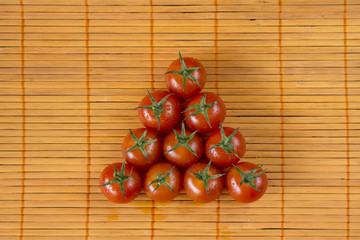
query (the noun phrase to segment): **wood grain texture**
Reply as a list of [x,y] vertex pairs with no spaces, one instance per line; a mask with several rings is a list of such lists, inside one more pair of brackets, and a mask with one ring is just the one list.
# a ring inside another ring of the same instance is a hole
[[[18,0],[0,0],[0,191],[0,240],[79,240],[138,239],[142,240],[189,239],[220,240],[237,239],[352,240],[360,238],[360,69],[360,1],[356,0],[263,0],[217,0],[213,1],[199,0],[172,1],[166,0]],[[154,203],[142,192],[136,200],[129,204],[119,205],[107,201],[98,188],[98,176],[107,164],[123,160],[121,154],[121,144],[129,129],[141,127],[135,108],[148,89],[165,89],[164,73],[171,61],[178,57],[178,50],[185,56],[193,56],[199,59],[207,69],[208,79],[205,90],[218,93],[226,103],[228,111],[224,126],[239,127],[247,141],[247,151],[243,160],[265,165],[268,169],[269,189],[260,201],[250,204],[238,204],[224,191],[219,200],[208,204],[198,204],[191,201],[182,190],[173,202],[165,203]]]

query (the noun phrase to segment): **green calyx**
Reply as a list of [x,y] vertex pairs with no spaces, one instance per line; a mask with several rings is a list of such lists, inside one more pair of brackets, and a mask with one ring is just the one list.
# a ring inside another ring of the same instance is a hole
[[141,106],[137,108],[151,110],[155,113],[154,114],[152,117],[156,117],[158,121],[158,130],[160,130],[160,117],[164,109],[163,110],[163,106],[165,102],[169,96],[174,95],[171,93],[166,96],[159,102],[156,101],[153,97],[147,89],[147,91],[149,96],[152,103],[152,105],[146,106]]
[[150,182],[149,186],[150,186],[155,183],[157,183],[157,184],[153,191],[154,192],[162,185],[164,185],[168,187],[173,193],[174,191],[173,189],[166,180],[167,178],[173,170],[175,167],[176,166],[172,167],[165,175],[163,175],[160,173],[155,176],[153,176],[157,178],[155,179],[154,180]]
[[175,137],[178,142],[169,150],[166,152],[164,153],[166,154],[176,149],[181,146],[183,146],[196,156],[198,156],[190,145],[189,143],[193,138],[197,131],[196,131],[192,133],[188,136],[186,136],[186,134],[184,122],[182,122],[182,127],[180,136],[177,131],[174,128],[173,130],[175,134]]
[[263,166],[260,166],[247,173],[242,172],[239,168],[234,165],[233,165],[237,172],[241,175],[242,179],[240,182],[240,186],[243,184],[247,184],[253,188],[258,191],[260,191],[260,190],[254,183],[255,180],[264,173],[267,169],[264,170],[260,172],[255,175],[254,175],[256,171],[260,169]]
[[189,172],[192,176],[201,181],[204,183],[207,193],[208,197],[209,195],[209,188],[208,181],[212,179],[215,179],[224,175],[225,175],[225,173],[221,174],[213,175],[209,175],[208,172],[211,165],[211,161],[210,160],[207,166],[204,171],[194,172],[189,170]]
[[229,160],[230,158],[230,154],[231,154],[235,155],[239,160],[240,158],[236,152],[235,151],[234,146],[232,142],[232,140],[237,132],[239,128],[236,129],[227,137],[221,124],[220,125],[221,137],[221,141],[215,145],[210,148],[210,152],[213,149],[220,147],[221,148],[228,154]]
[[195,82],[200,88],[202,88],[200,84],[196,78],[192,75],[193,72],[199,69],[200,69],[200,67],[188,68],[186,66],[182,56],[180,52],[179,53],[179,57],[181,65],[181,70],[175,70],[164,73],[167,74],[177,74],[182,76],[183,78],[183,88],[185,89],[186,82],[188,78],[189,78]]
[[115,166],[113,166],[114,170],[114,175],[113,173],[114,179],[105,183],[99,186],[101,187],[115,183],[118,183],[120,187],[120,189],[125,199],[126,199],[126,197],[124,187],[124,182],[131,178],[132,173],[133,169],[132,167],[130,174],[131,175],[125,175],[125,160],[122,164],[121,170],[119,173]]
[[205,92],[201,100],[200,104],[196,104],[191,106],[187,108],[184,112],[186,112],[190,110],[195,109],[195,111],[193,112],[184,119],[185,121],[188,117],[199,114],[203,114],[203,115],[205,118],[210,127],[211,127],[210,121],[209,118],[207,111],[209,109],[216,105],[220,100],[220,99],[212,103],[206,104],[206,92]]
[[132,132],[130,128],[130,133],[131,137],[135,143],[135,145],[128,149],[124,154],[126,154],[138,148],[150,163],[150,160],[146,151],[145,148],[146,145],[153,143],[157,141],[157,139],[153,139],[148,141],[145,141],[146,133],[147,135],[147,130],[145,130],[141,137],[138,139]]

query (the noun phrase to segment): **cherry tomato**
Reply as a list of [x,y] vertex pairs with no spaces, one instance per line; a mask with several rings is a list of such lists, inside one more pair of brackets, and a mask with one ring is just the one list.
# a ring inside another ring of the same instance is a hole
[[128,164],[125,164],[125,160],[123,163],[115,163],[111,164],[104,169],[101,174],[100,179],[100,188],[104,195],[111,201],[117,203],[126,203],[131,201],[136,198],[139,194],[141,190],[141,177],[138,171],[132,166]]
[[186,107],[184,116],[185,118],[185,123],[192,131],[197,131],[201,134],[207,133],[213,131],[219,127],[221,123],[225,120],[226,112],[226,108],[224,103],[220,97],[213,93],[209,92],[205,92],[198,95],[192,98],[189,102]]
[[155,91],[151,93],[148,90],[148,96],[145,96],[140,103],[138,109],[138,115],[140,120],[144,126],[153,131],[163,134],[175,127],[178,122],[180,118],[180,104],[175,95],[169,92],[165,91]]
[[267,177],[265,171],[267,170],[262,170],[260,166],[247,162],[242,162],[235,165],[231,168],[227,174],[226,179],[226,187],[230,195],[236,200],[240,202],[247,203],[253,202],[257,200],[263,196],[267,188],[268,182]]
[[171,63],[166,73],[166,84],[169,91],[175,94],[178,99],[183,100],[194,96],[200,93],[204,87],[206,82],[206,73],[205,69],[201,63],[197,59],[190,57],[183,57],[179,51],[179,58]]
[[144,181],[144,188],[146,193],[152,200],[162,202],[169,201],[177,196],[181,188],[181,174],[179,170],[175,166],[165,162],[160,162],[150,167],[146,173]]
[[144,169],[149,167],[159,160],[161,153],[161,143],[159,137],[153,132],[144,128],[138,128],[140,129],[131,130],[124,140],[122,146],[122,152],[126,161],[132,165],[139,169]]
[[207,138],[205,146],[205,154],[208,160],[212,160],[212,164],[220,168],[224,168],[229,167],[233,164],[237,163],[246,151],[246,145],[245,140],[241,133],[236,129],[229,127],[225,127],[223,128],[220,124],[220,128],[216,130]]
[[171,163],[179,167],[188,167],[192,164],[196,162],[202,157],[203,153],[203,143],[201,138],[194,132],[189,131],[185,129],[184,123],[182,123],[182,129],[173,130],[173,132],[171,132],[165,137],[163,147],[164,157]]
[[201,161],[190,166],[186,172],[184,176],[184,189],[187,195],[192,199],[197,202],[204,203],[210,202],[214,200],[219,197],[224,187],[224,183],[223,174],[219,170],[212,166],[211,161],[207,164]]

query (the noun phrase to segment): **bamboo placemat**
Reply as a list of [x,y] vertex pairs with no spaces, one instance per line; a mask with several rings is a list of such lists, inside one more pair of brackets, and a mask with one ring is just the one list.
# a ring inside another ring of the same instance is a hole
[[[175,239],[360,239],[360,192],[359,188],[360,156],[360,96],[360,0],[242,0],[189,0],[183,1],[161,0],[0,0],[0,240],[36,240]],[[205,90],[218,93],[226,103],[228,110],[225,125],[239,128],[246,138],[248,150],[243,160],[265,165],[268,169],[269,187],[264,197],[253,204],[238,204],[224,191],[220,199],[209,204],[195,204],[182,192],[174,201],[167,203],[153,203],[143,192],[133,203],[122,205],[114,204],[105,199],[98,187],[98,175],[108,163],[122,161],[121,143],[129,128],[141,127],[134,108],[146,93],[145,89],[165,89],[164,73],[171,61],[177,58],[178,50],[185,56],[196,56],[204,65],[209,75]]]

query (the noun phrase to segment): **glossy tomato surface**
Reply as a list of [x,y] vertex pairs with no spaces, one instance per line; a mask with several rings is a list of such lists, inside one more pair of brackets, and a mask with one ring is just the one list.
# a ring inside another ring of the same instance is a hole
[[[184,146],[180,146],[175,149],[169,152],[175,145],[180,142],[176,139],[176,134],[172,131],[165,137],[163,145],[163,150],[164,156],[167,161],[181,168],[188,167],[192,164],[196,162],[202,157],[203,153],[203,142],[200,136],[196,134],[193,137],[188,143],[189,147],[196,153],[196,155]],[[186,136],[190,136],[193,132],[186,130],[185,132]],[[180,136],[181,132],[181,129],[177,129],[176,131]]]
[[[186,106],[184,116],[185,118],[185,124],[193,131],[199,131],[200,134],[205,134],[216,130],[225,119],[226,115],[226,109],[225,105],[223,101],[219,96],[215,94],[210,92],[206,92],[206,93],[202,93],[190,99],[190,100]],[[208,116],[209,122],[206,119],[205,115],[201,113],[192,116],[190,115],[196,111],[196,109],[191,109],[187,111],[186,110],[187,109],[195,105],[199,106],[204,96],[206,94],[206,104],[214,103],[219,100],[219,102],[210,108],[207,109],[206,112]]]
[[232,144],[231,148],[234,150],[237,156],[232,153],[228,154],[223,148],[219,147],[213,148],[212,147],[220,143],[222,143],[222,139],[221,132],[220,128],[216,130],[212,133],[210,135],[207,139],[205,145],[205,154],[208,160],[212,160],[212,164],[217,167],[222,168],[226,168],[232,166],[232,164],[236,164],[244,155],[246,151],[246,143],[244,138],[242,134],[237,130],[233,128],[229,127],[223,127],[224,132],[227,138],[236,130],[236,133],[230,142],[225,143],[225,149],[230,149],[230,144]]
[[[252,181],[251,182],[255,185],[257,189],[256,189],[249,184],[245,183],[239,184],[244,179],[239,172],[233,166],[228,172],[226,176],[226,187],[230,195],[236,200],[240,202],[247,203],[253,202],[257,200],[263,196],[267,188],[268,182],[267,177],[265,172]],[[248,173],[257,168],[259,168],[254,174],[253,176],[262,172],[263,170],[257,165],[247,162],[242,162],[235,165],[239,170],[245,173]]]
[[[167,97],[163,105],[158,109],[162,109],[162,113],[159,117],[160,121],[160,128],[158,119],[154,115],[154,111],[149,109],[138,108],[138,115],[140,120],[145,127],[153,131],[162,135],[166,133],[176,126],[180,118],[180,104],[175,95],[167,91],[163,91],[159,91],[155,91],[151,93],[152,96],[158,104],[161,100]],[[148,94],[142,100],[139,105],[139,107],[150,106],[154,105],[153,104]],[[169,96],[167,95],[172,94]]]
[[[186,172],[184,176],[184,182],[183,180],[184,189],[187,195],[193,200],[200,203],[205,203],[210,202],[214,200],[219,197],[223,190],[224,186],[224,177],[222,176],[208,181],[209,195],[203,182],[194,177],[189,171],[195,172],[204,171],[208,164],[203,162],[197,162],[190,166]],[[217,175],[222,173],[218,169],[211,165],[208,172],[209,175]]]
[[[183,86],[184,80],[182,75],[171,73],[165,75],[166,83],[168,89],[177,96],[178,99],[182,100],[193,97],[201,92],[205,85],[206,81],[206,73],[205,69],[199,60],[195,58],[191,57],[184,57],[183,59],[185,64],[188,69],[195,68],[200,68],[190,73],[197,80],[199,84],[189,78],[188,77],[186,81],[185,88]],[[178,70],[178,71],[182,69],[180,58],[171,63],[168,68],[167,72],[174,71]]]
[[[165,162],[161,162],[156,164],[149,168],[145,175],[144,182],[144,188],[146,193],[151,199],[155,201],[164,202],[169,201],[175,198],[178,194],[181,188],[182,182],[182,177],[180,171],[173,165]],[[156,188],[159,182],[152,182],[159,178],[159,174],[165,177],[167,184],[164,183],[158,186],[157,190]],[[166,175],[171,169],[171,172],[166,177]],[[166,185],[168,184],[171,188],[171,189]]]
[[[161,142],[159,137],[153,132],[145,128],[140,128],[132,130],[133,135],[135,136],[135,140],[143,140],[143,141],[136,143],[133,138],[129,132],[125,138],[122,144],[122,152],[126,161],[138,169],[145,169],[157,162],[161,154]],[[124,152],[132,149],[136,144],[137,148],[127,153]],[[147,153],[147,158],[141,150],[141,147]],[[141,138],[146,131],[145,139],[141,139]]]
[[[123,184],[125,196],[123,194],[120,188],[119,182],[114,183],[104,186],[100,187],[103,194],[111,201],[117,203],[126,203],[131,201],[135,199],[139,194],[142,186],[141,177],[139,173],[132,165],[126,164],[123,171],[125,176],[132,176],[128,180],[124,181]],[[120,173],[122,169],[122,163],[113,163],[104,168],[101,174],[99,184],[102,185],[111,181],[115,179],[114,174],[114,166]]]

